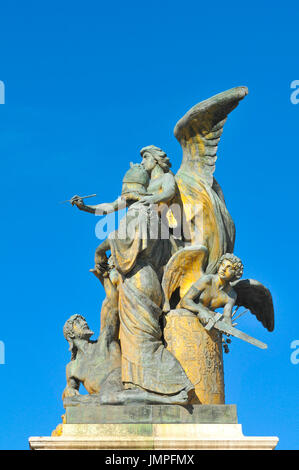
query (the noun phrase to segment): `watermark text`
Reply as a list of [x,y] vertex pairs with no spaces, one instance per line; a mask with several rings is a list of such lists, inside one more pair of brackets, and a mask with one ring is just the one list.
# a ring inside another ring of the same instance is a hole
[[299,364],[299,340],[293,340],[291,343],[290,347],[294,350],[291,354],[290,359],[292,364],[295,365]]
[[0,365],[6,364],[5,363],[5,345],[3,341],[0,341]]
[[98,216],[104,215],[96,225],[95,232],[98,239],[103,240],[109,236],[110,239],[126,240],[130,239],[153,240],[161,239],[166,240],[173,237],[177,239],[192,240],[193,244],[203,244],[203,225],[204,210],[202,204],[197,204],[191,205],[185,204],[183,209],[179,204],[153,204],[149,206],[141,203],[134,203],[128,210],[125,216],[123,210],[115,212],[115,208],[111,205],[111,211],[108,204],[104,207],[108,210],[94,212]]
[[292,104],[297,105],[299,102],[299,80],[293,80],[290,85],[291,89],[294,89],[290,96],[290,100]]
[[0,80],[0,104],[5,104],[5,87],[4,82]]

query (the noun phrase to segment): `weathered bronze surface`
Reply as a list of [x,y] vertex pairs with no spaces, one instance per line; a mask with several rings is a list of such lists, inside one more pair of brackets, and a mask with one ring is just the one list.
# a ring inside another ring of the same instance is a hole
[[[76,195],[69,201],[82,211],[104,216],[126,207],[126,214],[118,226],[96,249],[94,266],[91,270],[104,287],[106,295],[101,311],[101,332],[97,341],[89,340],[92,334],[83,316],[73,316],[65,325],[64,333],[72,352],[72,358],[67,367],[67,386],[63,395],[69,416],[81,407],[89,407],[84,416],[92,416],[92,408],[97,416],[103,412],[98,406],[141,404],[160,406],[175,405],[199,406],[207,404],[220,405],[225,403],[224,386],[223,351],[228,352],[229,337],[234,336],[247,341],[249,337],[235,328],[236,312],[240,306],[247,307],[270,332],[274,327],[274,314],[271,293],[260,282],[252,280],[239,280],[243,272],[243,263],[233,254],[235,237],[234,223],[227,209],[221,189],[214,177],[217,147],[228,115],[248,93],[247,87],[237,87],[217,95],[192,107],[176,125],[174,133],[182,147],[184,157],[177,175],[172,174],[170,161],[164,151],[152,145],[140,149],[142,163],[131,164],[123,179],[121,194],[114,202],[87,206],[82,197]],[[84,385],[89,395],[79,395],[80,384]],[[263,343],[251,338],[249,342],[261,348]]]
[[197,424],[204,423],[215,424],[219,423],[224,424],[235,424],[238,422],[237,417],[236,405],[157,405],[134,405],[120,406],[116,405],[112,407],[108,405],[101,405],[94,403],[87,406],[81,404],[66,406],[66,415],[65,420],[67,424],[90,424],[113,423],[172,423],[193,423]]
[[212,329],[209,333],[195,315],[190,311],[181,309],[177,309],[169,312],[166,317],[166,325],[164,331],[167,347],[180,362],[190,380],[194,384],[195,390],[195,394],[190,401],[191,403],[214,404],[224,404],[225,400],[224,387],[224,376],[222,346],[222,337],[216,329]]

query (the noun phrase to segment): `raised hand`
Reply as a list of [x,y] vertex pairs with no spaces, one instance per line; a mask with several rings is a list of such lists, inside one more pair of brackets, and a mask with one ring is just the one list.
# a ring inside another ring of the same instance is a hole
[[80,209],[83,205],[84,207],[84,202],[82,198],[80,196],[76,195],[74,196],[70,199],[70,203],[74,206],[75,205]]

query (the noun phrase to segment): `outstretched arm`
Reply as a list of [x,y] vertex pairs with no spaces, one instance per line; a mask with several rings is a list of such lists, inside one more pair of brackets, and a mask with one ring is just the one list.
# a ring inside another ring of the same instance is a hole
[[127,204],[126,200],[124,199],[120,196],[118,199],[111,203],[104,203],[96,205],[85,205],[83,201],[84,200],[80,198],[80,196],[75,195],[71,200],[71,204],[77,206],[79,210],[80,210],[98,215],[104,215],[115,212],[117,211],[125,208]]

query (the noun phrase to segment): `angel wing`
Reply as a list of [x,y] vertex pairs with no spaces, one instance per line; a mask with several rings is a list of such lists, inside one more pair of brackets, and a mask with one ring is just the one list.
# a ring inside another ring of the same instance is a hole
[[164,305],[163,310],[166,312],[171,309],[170,303],[172,295],[179,289],[180,293],[180,298],[182,298],[194,282],[201,277],[204,272],[205,264],[207,258],[208,252],[206,247],[199,245],[195,245],[186,247],[176,252],[170,259],[165,268],[162,282],[162,286],[164,294]]
[[247,87],[236,87],[216,95],[194,106],[178,121],[174,129],[174,134],[182,146],[183,152],[183,159],[181,169],[192,171],[196,171],[212,188],[213,184],[213,174],[215,169],[216,155],[219,141],[228,115],[248,93]]
[[198,244],[206,246],[209,252],[207,269],[207,273],[215,273],[218,260],[223,254],[234,250],[235,232],[234,223],[227,209],[221,189],[213,176],[215,168],[216,156],[219,141],[228,115],[248,93],[248,89],[244,87],[237,87],[212,97],[194,106],[179,120],[174,129],[174,134],[182,146],[183,156],[181,167],[175,177],[178,189],[178,201],[183,209],[186,239],[191,244]]
[[270,332],[274,330],[274,312],[272,296],[269,290],[264,285],[257,281],[252,279],[246,279],[233,282],[231,284],[237,295],[236,305],[248,308],[256,317]]

